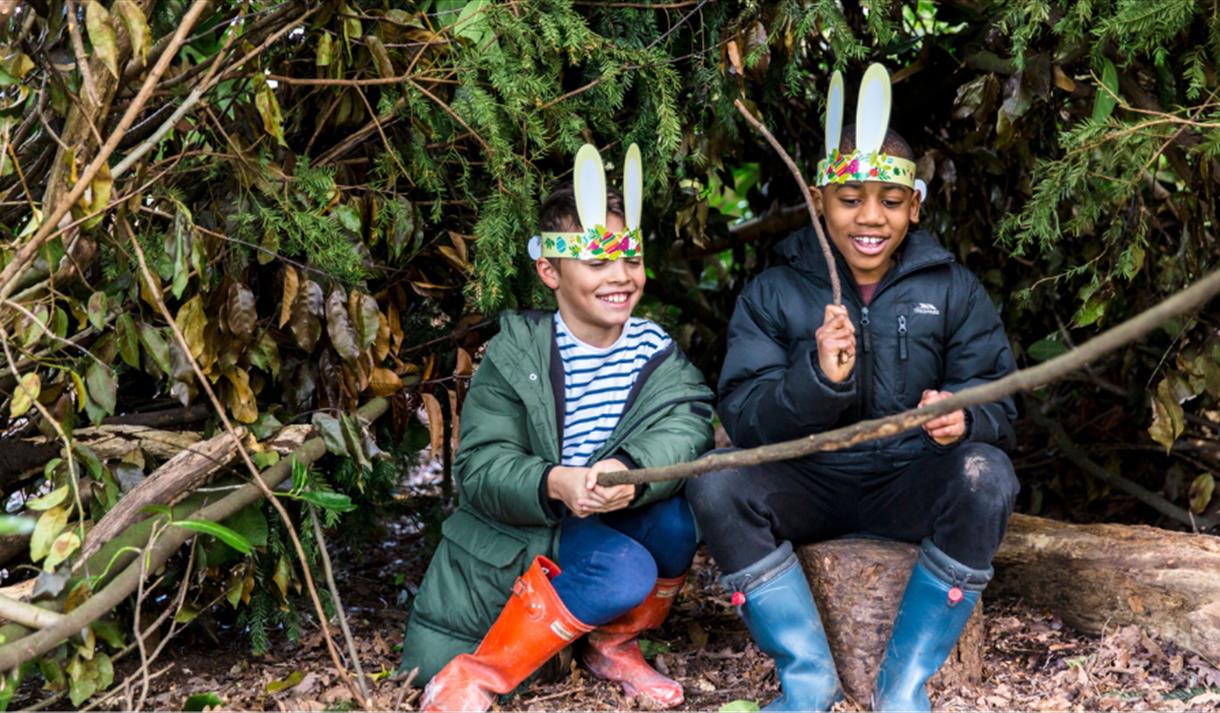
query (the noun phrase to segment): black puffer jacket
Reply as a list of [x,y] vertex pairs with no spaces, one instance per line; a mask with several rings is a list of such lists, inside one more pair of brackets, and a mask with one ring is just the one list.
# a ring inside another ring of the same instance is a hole
[[[790,264],[769,269],[750,282],[739,297],[730,325],[728,350],[720,381],[720,416],[736,447],[749,447],[791,439],[916,407],[924,389],[959,390],[1001,378],[1015,369],[1011,349],[994,305],[978,280],[926,231],[910,232],[896,256],[896,263],[877,287],[870,305],[864,306],[846,263],[836,254],[844,301],[857,332],[857,363],[850,378],[840,384],[829,381],[818,367],[815,335],[832,295],[828,272],[811,226],[782,241],[775,250]],[[814,456],[826,465],[854,472],[874,472],[902,467],[912,461],[942,450],[921,428],[896,436]],[[1015,403],[1008,399],[968,409],[966,439],[1009,448],[1014,442]]]

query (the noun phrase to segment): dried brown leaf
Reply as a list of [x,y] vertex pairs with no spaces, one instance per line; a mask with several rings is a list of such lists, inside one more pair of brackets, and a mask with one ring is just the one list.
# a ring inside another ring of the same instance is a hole
[[277,326],[282,329],[292,316],[294,302],[299,288],[299,276],[297,271],[292,265],[285,265],[283,273],[283,289],[281,301],[279,318]]
[[312,353],[321,334],[321,318],[324,313],[324,304],[325,300],[321,287],[316,283],[307,279],[301,285],[294,301],[292,310],[291,329],[298,345],[307,352]]
[[341,358],[347,361],[353,361],[359,357],[361,349],[358,343],[358,338],[349,316],[346,295],[342,288],[336,287],[332,291],[326,302],[326,313],[327,333],[334,348]]
[[439,400],[432,393],[422,393],[422,399],[427,417],[430,437],[430,448],[433,456],[439,456],[442,451],[444,435],[444,422],[442,410]]

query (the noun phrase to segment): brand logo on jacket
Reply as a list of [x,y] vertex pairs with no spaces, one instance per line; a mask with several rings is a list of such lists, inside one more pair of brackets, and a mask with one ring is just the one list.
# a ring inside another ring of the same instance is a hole
[[919,314],[939,316],[940,312],[936,306],[928,303],[919,303],[913,310],[914,314]]

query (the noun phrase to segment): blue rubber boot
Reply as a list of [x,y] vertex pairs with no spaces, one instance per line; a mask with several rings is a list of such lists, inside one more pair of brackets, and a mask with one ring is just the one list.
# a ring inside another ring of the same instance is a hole
[[746,569],[722,577],[722,583],[730,593],[754,640],[761,650],[774,659],[783,694],[764,710],[826,711],[841,695],[841,688],[823,626],[807,582],[790,543],[784,543],[779,549]]
[[991,578],[992,570],[976,570],[952,559],[930,541],[925,539],[905,590],[877,679],[873,702],[874,711],[930,711],[931,707],[925,686],[928,679],[937,672],[956,644],[984,588]]

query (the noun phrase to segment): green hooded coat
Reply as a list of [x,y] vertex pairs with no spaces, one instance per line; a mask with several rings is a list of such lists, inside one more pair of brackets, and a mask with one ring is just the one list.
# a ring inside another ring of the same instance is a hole
[[[514,582],[539,554],[557,560],[561,515],[543,496],[546,473],[561,461],[563,372],[555,344],[554,320],[551,312],[506,313],[501,319],[501,332],[489,342],[486,354],[475,374],[461,414],[461,443],[453,466],[461,505],[442,525],[442,538],[415,597],[406,630],[401,671],[418,668],[415,685],[423,685],[457,654],[473,652],[506,603]],[[691,460],[712,447],[712,394],[700,373],[672,343],[644,366],[614,432],[590,462],[616,456],[632,466],[655,467]],[[678,494],[681,480],[638,486],[633,508]]]

